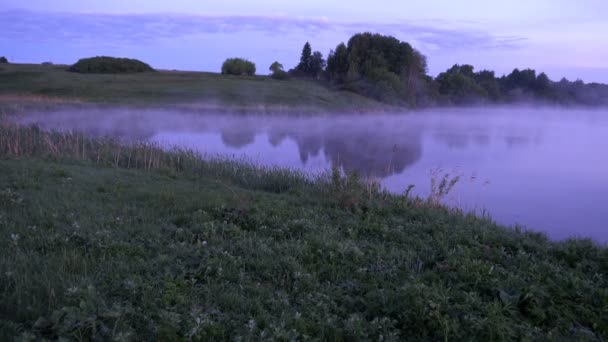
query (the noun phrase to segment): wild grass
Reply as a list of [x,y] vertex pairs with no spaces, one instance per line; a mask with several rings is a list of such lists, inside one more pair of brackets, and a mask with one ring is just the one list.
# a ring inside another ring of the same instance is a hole
[[0,158],[30,158],[35,157],[58,161],[86,161],[96,165],[130,169],[157,170],[166,174],[184,173],[190,175],[204,175],[229,179],[252,188],[278,192],[294,186],[309,186],[315,183],[314,177],[292,170],[261,166],[245,160],[238,161],[216,158],[204,158],[198,153],[191,150],[175,148],[168,151],[156,143],[146,142],[126,144],[115,138],[91,138],[79,132],[47,132],[35,125],[21,126],[14,124],[0,118]]
[[450,193],[459,182],[462,176],[458,174],[453,174],[449,172],[445,172],[442,168],[432,169],[430,173],[431,186],[431,190],[429,196],[429,202],[430,202],[436,205],[441,205],[446,196]]
[[29,96],[68,100],[73,99],[83,102],[98,104],[152,106],[183,104],[205,109],[221,110],[226,107],[233,111],[245,108],[258,111],[331,112],[341,111],[356,112],[388,109],[386,105],[351,92],[334,90],[317,81],[300,79],[276,80],[268,76],[233,76],[214,73],[175,71],[160,71],[153,73],[123,74],[80,74],[67,71],[68,66],[56,65],[38,65],[8,64],[0,69],[0,95],[5,96]]
[[[45,132],[35,127],[18,127],[4,123],[0,129],[0,340],[254,340],[413,340],[424,341],[477,340],[559,340],[604,341],[608,335],[608,250],[588,240],[550,241],[542,234],[504,228],[484,219],[425,200],[387,194],[376,185],[335,170],[319,178],[232,161],[206,160],[185,151],[165,151],[151,144],[123,145],[111,139],[92,139],[74,132]],[[444,192],[452,181],[439,179],[437,188]]]

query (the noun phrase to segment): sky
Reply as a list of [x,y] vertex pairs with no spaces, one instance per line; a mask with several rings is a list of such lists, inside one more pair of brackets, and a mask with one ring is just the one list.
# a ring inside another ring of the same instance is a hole
[[480,0],[374,0],[325,1],[309,0],[300,2],[280,0],[97,0],[0,0],[0,55],[5,55],[11,62],[38,63],[48,61],[70,65],[80,58],[101,55],[138,58],[160,69],[219,71],[223,60],[230,57],[242,57],[255,61],[259,74],[267,73],[268,66],[276,59],[289,69],[297,64],[303,44],[307,41],[326,56],[339,42],[347,42],[352,34],[366,31],[392,35],[411,44],[428,58],[429,74],[434,76],[455,64],[473,64],[477,70],[486,69],[495,70],[498,75],[509,73],[515,68],[531,68],[546,72],[553,81],[563,78],[608,83],[608,0],[512,0],[508,1]]

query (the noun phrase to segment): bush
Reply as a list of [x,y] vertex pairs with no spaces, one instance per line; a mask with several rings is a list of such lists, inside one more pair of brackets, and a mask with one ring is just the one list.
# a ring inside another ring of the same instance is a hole
[[274,71],[271,75],[271,78],[279,80],[285,80],[289,78],[289,74],[285,71],[283,70],[279,70],[275,72]]
[[255,64],[245,59],[239,58],[229,58],[223,63],[221,73],[231,75],[247,75],[251,76],[255,74],[256,70]]
[[100,73],[104,74],[115,73],[128,73],[151,72],[155,70],[149,66],[149,65],[136,59],[120,58],[102,56],[100,57],[96,57],[80,59],[77,63],[70,67],[69,71],[83,73]]
[[0,63],[5,64],[6,64],[8,63],[8,59],[6,57],[2,56],[1,58],[0,56]]

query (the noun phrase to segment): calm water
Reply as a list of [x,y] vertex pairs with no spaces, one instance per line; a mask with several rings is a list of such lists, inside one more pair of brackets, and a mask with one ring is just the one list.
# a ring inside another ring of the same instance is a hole
[[460,176],[461,180],[444,200],[447,204],[480,213],[487,212],[498,222],[547,232],[551,238],[560,239],[572,236],[589,237],[603,244],[608,240],[608,110],[487,109],[432,110],[415,113],[387,115],[330,115],[310,117],[213,115],[161,110],[88,110],[33,113],[21,119],[26,123],[36,122],[49,129],[74,129],[97,135],[110,135],[129,140],[148,140],[171,146],[188,147],[209,155],[219,154],[239,158],[245,157],[257,163],[301,169],[310,172],[323,172],[335,164],[347,172],[354,171],[380,179],[389,191],[402,192],[411,184],[415,185],[412,194],[429,196],[431,174]]

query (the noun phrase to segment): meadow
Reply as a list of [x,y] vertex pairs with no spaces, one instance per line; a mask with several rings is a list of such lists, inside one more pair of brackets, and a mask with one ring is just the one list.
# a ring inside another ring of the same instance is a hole
[[357,112],[383,109],[389,106],[351,92],[335,90],[320,82],[308,79],[277,80],[266,76],[233,76],[202,72],[167,71],[127,74],[82,74],[68,71],[69,67],[61,65],[5,64],[0,67],[0,100],[5,103],[16,103],[29,106],[34,102],[90,103],[105,105],[156,106],[180,104],[202,109],[214,110],[281,111],[287,110],[300,112],[319,111],[340,111]]
[[[33,127],[19,127],[5,122],[0,125],[0,340],[141,340],[406,340],[429,341],[472,340],[553,340],[604,341],[608,336],[608,249],[589,240],[552,241],[542,234],[498,226],[488,217],[479,217],[440,205],[436,197],[425,199],[387,193],[373,183],[333,170],[315,178],[288,170],[261,167],[244,161],[205,160],[191,151],[166,151],[152,144],[125,145],[110,139],[93,139],[77,133],[52,133]],[[439,183],[439,195],[450,183]]]

